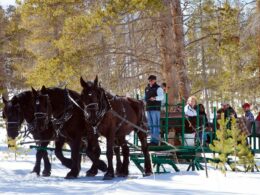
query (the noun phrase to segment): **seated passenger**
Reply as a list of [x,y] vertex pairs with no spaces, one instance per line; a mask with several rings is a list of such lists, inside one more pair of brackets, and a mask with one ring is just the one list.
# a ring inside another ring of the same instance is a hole
[[207,125],[208,121],[208,120],[204,105],[203,104],[200,104],[196,105],[194,109],[195,109],[196,111],[198,106],[199,116],[203,117],[204,115],[205,119],[205,122]]
[[233,117],[237,118],[237,115],[235,111],[229,104],[224,102],[225,103],[221,103],[221,107],[222,106],[217,112],[217,118],[219,119],[221,118],[221,114],[224,113],[224,115],[225,119],[231,116],[235,116]]
[[197,103],[197,101],[195,96],[192,96],[188,98],[186,106],[184,108],[185,115],[189,117],[195,117],[197,116],[197,112],[195,108],[195,106]]
[[250,110],[250,104],[248,103],[244,103],[242,107],[245,113],[245,115],[244,115],[247,121],[254,122],[254,116]]

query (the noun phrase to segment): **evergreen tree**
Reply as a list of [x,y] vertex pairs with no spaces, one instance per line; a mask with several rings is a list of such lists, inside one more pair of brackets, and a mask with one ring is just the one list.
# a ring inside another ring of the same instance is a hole
[[[25,44],[27,50],[34,55],[35,59],[31,68],[26,71],[27,84],[39,87],[43,85],[52,86],[63,86],[66,84],[70,84],[78,80],[79,73],[75,71],[78,62],[74,60],[76,58],[66,58],[64,52],[60,50],[57,44],[62,35],[65,19],[79,14],[85,10],[85,5],[83,0],[39,0],[26,0],[21,3],[19,8],[22,18],[22,25],[20,25],[31,33],[26,37]],[[75,75],[78,75],[75,81]]]
[[[216,133],[217,140],[213,140],[213,144],[210,145],[210,149],[215,152],[219,153],[219,156],[215,158],[216,161],[215,166],[216,164],[225,175],[226,173],[226,163],[227,163],[231,166],[232,170],[236,171],[239,170],[239,166],[243,166],[245,169],[245,171],[253,170],[253,169],[255,165],[254,156],[248,144],[247,143],[247,138],[246,134],[239,129],[237,125],[236,120],[234,117],[226,119],[224,119],[224,115],[222,113],[221,119],[217,122],[219,122],[220,128]],[[231,165],[229,161],[228,163],[230,157],[234,157],[234,161]],[[230,127],[229,122],[231,119],[231,130],[226,127]]]
[[216,132],[216,140],[213,140],[213,144],[210,144],[209,146],[211,150],[219,154],[215,159],[216,160],[214,164],[226,175],[226,163],[228,162],[228,158],[229,156],[233,151],[233,145],[232,140],[230,136],[231,132],[227,127],[229,122],[229,120],[225,120],[224,115],[223,113],[221,116],[221,118],[218,122],[220,127],[219,128]]

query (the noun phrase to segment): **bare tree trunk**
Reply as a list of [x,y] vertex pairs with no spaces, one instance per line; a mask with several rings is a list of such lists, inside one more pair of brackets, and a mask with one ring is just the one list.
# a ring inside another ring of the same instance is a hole
[[[203,83],[204,91],[206,107],[206,112],[209,116],[209,104],[208,91],[207,86],[208,80],[206,72],[205,56],[204,41],[201,41],[201,45],[200,43],[201,49],[201,59],[202,67]],[[202,1],[200,1],[200,27],[202,30],[203,26],[202,9]],[[205,36],[204,35],[202,31],[201,32],[201,37]]]
[[190,93],[190,84],[187,73],[187,68],[185,63],[184,42],[183,20],[183,16],[181,8],[181,4],[180,0],[170,0],[170,4],[172,19],[172,25],[173,39],[172,39],[174,47],[174,66],[176,67],[179,78],[179,93],[180,97],[186,99],[189,97]]
[[5,60],[3,55],[1,53],[0,55],[0,95],[1,95],[6,99],[8,99],[8,92],[6,84],[6,77],[5,64]]
[[[256,36],[257,46],[258,56],[258,60],[257,64],[258,62],[259,74],[259,82],[260,80],[260,31],[259,27],[260,25],[258,24]],[[260,16],[260,0],[257,0],[256,4],[256,8],[258,17]]]
[[173,39],[172,32],[172,25],[170,11],[169,9],[165,12],[160,14],[161,24],[161,30],[160,34],[161,40],[161,57],[163,62],[162,65],[162,69],[164,80],[166,81],[168,88],[168,92],[169,104],[173,104],[179,101],[178,96],[179,92],[178,86],[179,80],[176,69],[173,63],[174,61],[173,56],[174,58],[173,51],[174,49],[172,40]]
[[163,2],[167,10],[160,14],[161,22],[161,55],[163,60],[163,64],[162,68],[163,72],[163,76],[166,81],[168,86],[170,87],[168,92],[169,96],[169,103],[171,104],[175,103],[183,98],[186,99],[190,96],[190,85],[189,80],[187,74],[187,68],[185,63],[184,44],[183,19],[183,17],[180,2],[179,0],[164,0]]

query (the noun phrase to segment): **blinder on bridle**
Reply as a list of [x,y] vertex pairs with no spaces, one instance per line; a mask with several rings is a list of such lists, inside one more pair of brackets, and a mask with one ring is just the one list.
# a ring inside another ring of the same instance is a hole
[[[43,120],[44,122],[44,130],[48,128],[48,125],[50,121],[51,115],[51,109],[49,97],[48,95],[41,94],[37,96],[35,100],[35,108],[34,116],[36,120],[36,122],[37,124],[39,120]],[[43,102],[47,102],[43,111],[41,99],[45,101]]]
[[[106,113],[108,108],[108,104],[106,103],[107,99],[105,90],[103,88],[99,87],[100,88],[96,88],[97,98],[98,98],[97,101],[99,102],[92,102],[86,105],[87,104],[84,104],[85,118],[88,122],[89,120],[91,124],[97,124],[99,120],[100,122],[101,120]],[[91,99],[92,93],[88,93],[89,99]]]
[[[84,103],[84,109],[85,113],[84,116],[85,114],[85,119],[89,120],[91,116],[91,112],[92,114],[94,111],[96,116],[99,110],[99,103],[97,102],[93,102],[91,103],[90,103],[86,105]],[[91,97],[92,95],[92,93],[88,93],[88,96]]]
[[[93,102],[91,103],[90,103],[86,105],[84,103],[84,108],[86,112],[91,111],[98,111],[99,107],[99,106],[98,102]],[[92,97],[93,94],[89,92],[87,95],[89,98]]]
[[[19,129],[20,128],[22,121],[23,120],[21,108],[19,103],[15,103],[17,104],[13,105],[14,110],[18,111],[17,112],[17,120],[13,121],[6,121],[6,122],[8,129],[12,129],[17,128],[17,125]],[[3,118],[7,118],[6,117],[3,112]]]
[[3,116],[5,120],[7,133],[7,136],[13,139],[14,139],[18,136],[23,120],[23,113],[21,109],[20,104],[17,102],[13,103],[15,102],[9,101],[11,102],[5,103],[6,109],[5,107],[5,111],[3,111]]

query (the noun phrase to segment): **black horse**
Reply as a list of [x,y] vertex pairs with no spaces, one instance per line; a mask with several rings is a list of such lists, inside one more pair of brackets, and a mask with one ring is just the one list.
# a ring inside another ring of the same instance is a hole
[[[88,135],[88,132],[93,132],[86,129],[92,129],[92,127],[85,122],[84,112],[79,107],[83,105],[80,100],[80,96],[77,92],[70,90],[66,89],[54,88],[46,88],[44,85],[41,90],[37,91],[33,90],[34,101],[38,112],[40,116],[36,119],[38,124],[43,127],[52,116],[55,120],[53,121],[57,136],[64,142],[68,142],[71,148],[71,171],[67,174],[66,178],[70,179],[75,178],[78,176],[80,170],[81,154],[81,150],[84,144],[87,140],[88,146],[86,152],[87,156],[94,162],[90,170],[87,171],[87,176],[93,176],[97,174],[98,170],[106,171],[107,167],[105,163],[99,159],[101,151],[98,142],[97,137]],[[94,139],[89,140],[88,137],[92,137]],[[97,153],[94,154],[90,151],[94,151]]]
[[112,159],[113,159],[113,147],[115,143],[122,148],[123,162],[122,166],[119,170],[119,176],[127,176],[129,172],[128,170],[129,160],[129,149],[126,142],[125,137],[129,133],[134,130],[138,132],[137,133],[142,145],[142,150],[144,154],[145,160],[145,175],[152,175],[151,162],[148,150],[147,139],[147,132],[139,131],[131,125],[124,120],[126,120],[140,127],[141,127],[147,131],[147,127],[144,123],[145,118],[144,113],[144,107],[143,102],[131,98],[127,98],[114,96],[104,90],[102,87],[98,86],[98,80],[97,76],[93,83],[92,81],[85,82],[81,77],[80,81],[83,88],[81,95],[85,108],[84,108],[88,115],[86,119],[91,123],[94,128],[94,134],[100,134],[106,137],[107,143],[107,150],[106,154],[108,161],[108,170],[103,179],[112,179],[114,176],[114,171]]
[[[9,138],[14,139],[18,136],[22,124],[25,120],[27,123],[28,128],[26,133],[25,131],[24,134],[31,133],[35,140],[50,140],[53,136],[51,123],[47,124],[47,127],[44,133],[38,128],[35,125],[34,108],[32,102],[32,91],[26,91],[14,96],[9,102],[3,98],[4,107],[3,110],[3,117],[6,121],[7,134]],[[44,169],[41,176],[51,176],[51,165],[49,160],[47,150],[37,150],[36,156],[36,160],[35,165],[32,172],[34,172],[38,175],[40,175],[41,165],[41,160],[44,159]],[[39,142],[39,147],[46,147],[49,143],[49,141]]]

